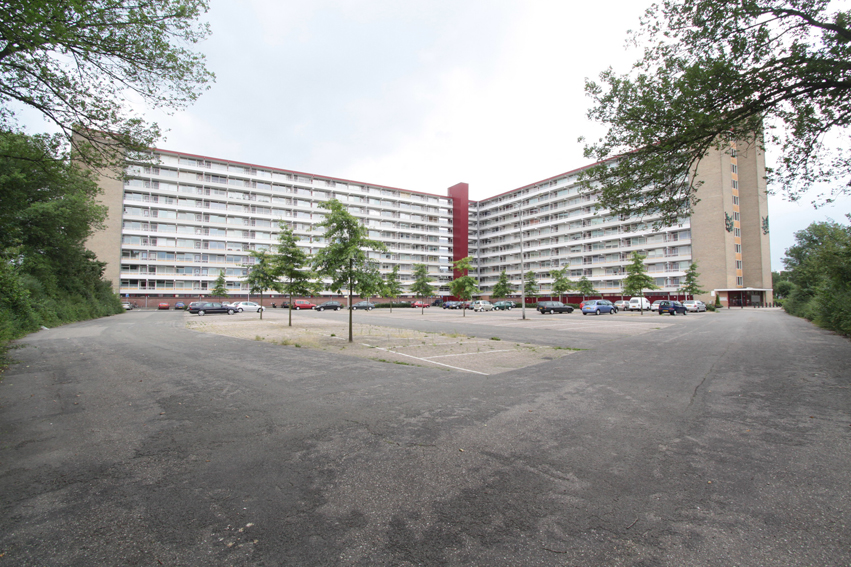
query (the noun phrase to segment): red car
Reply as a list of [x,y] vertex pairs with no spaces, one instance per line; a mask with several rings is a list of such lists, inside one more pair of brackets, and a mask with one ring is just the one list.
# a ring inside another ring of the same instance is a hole
[[294,310],[309,309],[314,309],[318,306],[306,300],[294,300],[292,307]]
[[169,310],[170,308],[170,304],[165,302],[163,302],[158,304],[158,309],[163,310]]
[[430,304],[422,301],[414,301],[411,306],[414,308],[426,308],[430,306]]

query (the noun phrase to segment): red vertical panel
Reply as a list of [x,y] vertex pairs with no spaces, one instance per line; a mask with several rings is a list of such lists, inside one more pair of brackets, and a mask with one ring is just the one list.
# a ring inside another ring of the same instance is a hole
[[[469,229],[469,187],[467,183],[458,183],[448,189],[448,196],[453,200],[453,262],[462,259],[469,255],[468,231]],[[465,275],[459,272],[454,273],[455,278]]]

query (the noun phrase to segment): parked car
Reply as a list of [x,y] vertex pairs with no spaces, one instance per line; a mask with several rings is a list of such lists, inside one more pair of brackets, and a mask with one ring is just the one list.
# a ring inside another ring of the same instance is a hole
[[342,303],[337,301],[328,301],[324,303],[316,306],[316,311],[330,310],[339,311],[342,307]]
[[704,312],[707,310],[705,305],[702,301],[698,300],[687,300],[682,302],[688,311],[699,312]]
[[356,310],[360,309],[365,310],[371,310],[375,308],[375,304],[368,301],[362,301],[352,305],[351,309]]
[[293,301],[292,307],[294,310],[313,309],[317,308],[316,304],[306,300],[297,300],[299,299]]
[[499,301],[494,304],[494,310],[509,310],[513,309],[517,305],[512,301]]
[[602,299],[597,300],[585,300],[581,309],[583,316],[592,313],[598,315],[602,313],[615,314],[618,312],[617,307],[610,301]]
[[574,308],[559,301],[544,301],[539,303],[538,301],[536,309],[542,314],[551,313],[549,314],[560,313],[567,313],[569,314],[573,312]]
[[193,308],[202,303],[204,303],[200,301],[196,302],[190,302],[188,306],[187,305],[187,310],[191,313],[197,313],[197,310],[193,312]]
[[443,309],[459,309],[461,304],[461,302],[455,301],[445,301],[443,304]]
[[618,300],[614,302],[615,308],[616,306],[618,310],[623,310],[628,311],[629,309],[629,300]]
[[425,308],[430,307],[430,304],[426,302],[422,301],[416,301],[411,304],[412,309],[413,308]]
[[659,302],[658,311],[660,315],[667,313],[674,315],[681,313],[684,315],[687,314],[687,309],[680,301],[663,300]]
[[158,305],[158,309],[161,310],[169,310],[170,308],[170,304],[166,302],[160,302]]
[[240,313],[246,311],[250,311],[257,312],[265,309],[266,308],[254,302],[248,301],[242,302],[237,302],[232,305],[236,308],[236,311]]
[[651,310],[651,305],[648,299],[644,297],[632,297],[629,301],[629,305],[628,310],[632,311],[637,310]]
[[662,300],[657,300],[652,303],[651,306],[650,310],[653,311],[658,311],[659,309],[659,307],[662,302]]
[[131,303],[127,302],[123,302],[122,305],[122,307],[126,310],[131,310],[133,309],[133,305]]
[[431,305],[434,306],[439,307],[443,305],[443,300],[441,299],[435,299],[437,300],[433,301]]
[[494,305],[490,301],[484,300],[476,300],[471,303],[471,309],[476,312],[490,311],[494,309]]
[[230,316],[236,312],[232,305],[215,302],[199,302],[191,306],[189,312],[192,313],[196,313],[200,316],[203,316],[207,314],[222,313],[226,313]]

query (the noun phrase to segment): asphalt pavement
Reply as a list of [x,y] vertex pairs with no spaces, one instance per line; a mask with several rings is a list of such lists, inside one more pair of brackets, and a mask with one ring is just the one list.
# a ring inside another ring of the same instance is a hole
[[[584,349],[560,359],[490,376],[378,362],[329,352],[184,330],[185,313],[142,311],[42,331],[23,339],[0,383],[0,494],[0,566],[174,565],[581,565],[620,566],[851,565],[851,342],[777,310],[747,309],[676,317],[623,315],[592,317],[507,313],[466,315],[407,312],[356,314],[373,324],[446,331]],[[298,316],[345,317],[343,313],[302,313]]]

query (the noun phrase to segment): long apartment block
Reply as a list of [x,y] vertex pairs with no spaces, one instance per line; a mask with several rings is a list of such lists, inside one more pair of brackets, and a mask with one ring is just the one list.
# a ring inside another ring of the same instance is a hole
[[402,284],[411,283],[414,264],[426,264],[441,296],[448,296],[454,260],[472,255],[483,298],[488,296],[504,270],[518,290],[522,273],[534,272],[543,296],[548,294],[552,283],[551,270],[567,267],[573,280],[586,276],[603,297],[620,297],[625,270],[633,252],[639,252],[659,288],[647,296],[676,296],[690,263],[697,262],[706,294],[698,297],[714,301],[715,294],[730,305],[770,301],[770,271],[763,154],[754,148],[743,151],[735,148],[709,155],[694,174],[703,182],[693,214],[675,226],[653,229],[653,218],[618,219],[599,207],[595,196],[581,193],[577,180],[582,168],[478,201],[469,199],[469,186],[461,182],[440,195],[164,150],[152,150],[155,166],[127,163],[126,176],[101,177],[100,182],[109,216],[106,229],[93,236],[88,245],[107,266],[105,275],[121,295],[130,299],[153,298],[172,302],[207,296],[222,272],[232,297],[247,297],[246,275],[253,261],[249,250],[274,250],[282,222],[293,229],[308,254],[324,247],[323,234],[314,228],[324,217],[323,202],[336,198],[368,227],[370,237],[387,244],[387,252],[371,254],[384,273],[399,265]]

